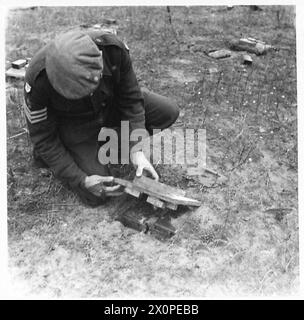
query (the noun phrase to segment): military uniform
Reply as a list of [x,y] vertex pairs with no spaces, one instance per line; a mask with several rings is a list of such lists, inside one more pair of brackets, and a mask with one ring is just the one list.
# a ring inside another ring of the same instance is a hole
[[66,181],[81,197],[84,201],[92,205],[101,203],[104,199],[98,199],[84,188],[83,183],[86,176],[95,174],[100,175],[108,175],[107,167],[98,163],[98,133],[103,126],[112,127],[119,126],[121,120],[128,120],[130,130],[146,128],[151,134],[153,128],[165,129],[175,121],[178,115],[177,105],[168,99],[146,90],[140,90],[132,65],[128,48],[115,35],[98,32],[94,32],[89,35],[102,53],[103,65],[102,76],[96,89],[80,99],[67,99],[56,90],[49,80],[46,70],[46,53],[48,49],[48,44],[38,52],[31,61],[26,73],[24,91],[26,104],[24,108],[30,135],[34,148],[34,154],[42,159],[58,178]]

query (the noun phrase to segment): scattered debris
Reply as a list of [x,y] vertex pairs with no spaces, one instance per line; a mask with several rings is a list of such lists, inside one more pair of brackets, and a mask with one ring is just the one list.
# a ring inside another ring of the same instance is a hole
[[25,59],[18,59],[20,60],[13,61],[11,64],[12,67],[16,69],[20,69],[24,67],[25,67],[26,63],[27,65],[27,60]]
[[246,54],[244,55],[243,56],[243,64],[248,65],[252,65],[253,61],[250,55]]
[[15,78],[24,79],[26,71],[26,70],[31,59],[30,58],[26,58],[24,59],[19,59],[12,62],[11,63],[11,68],[8,69],[5,73],[7,77],[11,77]]
[[169,238],[173,236],[176,232],[176,228],[171,224],[171,218],[168,212],[164,211],[156,213],[152,215],[143,215],[137,212],[136,209],[140,203],[138,199],[132,198],[127,194],[124,194],[120,199],[117,205],[114,213],[115,217],[115,220],[121,222],[124,226],[146,234],[150,234],[156,238],[160,240],[164,240]]
[[158,239],[163,240],[170,238],[176,234],[176,229],[171,223],[171,218],[168,214],[162,217],[151,217],[147,218],[143,217],[139,217],[135,212],[129,211],[117,216],[116,220],[122,223],[124,226],[146,234],[150,234],[154,236]]
[[24,69],[26,68],[18,69],[11,68],[7,70],[5,74],[6,74],[7,77],[17,78],[22,79],[24,79],[26,70]]
[[277,50],[276,48],[271,45],[265,43],[265,42],[258,40],[248,37],[250,38],[242,38],[238,40],[234,40],[229,43],[229,46],[231,50],[240,51],[246,51],[250,53],[255,53],[253,54],[259,55],[266,54],[268,51],[273,50]]
[[205,172],[210,173],[216,176],[221,177],[222,177],[222,175],[215,171],[207,168],[205,168]]
[[120,222],[126,227],[128,227],[138,231],[146,233],[148,230],[148,226],[145,222],[144,218],[139,219],[139,217],[131,211],[127,212],[123,213],[125,214],[119,214],[121,215],[117,216],[116,220]]
[[212,50],[207,52],[207,55],[210,57],[217,59],[221,59],[226,58],[231,56],[231,52],[230,51],[225,49],[220,49],[222,50]]

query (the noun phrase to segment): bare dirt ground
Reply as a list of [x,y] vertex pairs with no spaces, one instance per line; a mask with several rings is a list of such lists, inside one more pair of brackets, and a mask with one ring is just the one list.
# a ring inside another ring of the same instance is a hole
[[[26,126],[19,107],[22,103],[22,82],[7,81],[7,136],[9,263],[16,294],[31,296],[59,298],[151,297],[203,297],[217,295],[292,295],[298,291],[299,274],[297,152],[296,42],[292,8],[269,6],[260,11],[252,11],[246,6],[235,7],[231,10],[219,7],[171,7],[171,25],[166,7],[39,8],[11,12],[8,18],[6,37],[7,64],[18,58],[31,56],[58,32],[70,29],[83,23],[99,23],[103,16],[117,19],[118,36],[128,43],[140,84],[176,100],[182,110],[175,127],[207,128],[207,166],[228,177],[224,182],[212,178],[188,176],[185,169],[177,166],[157,165],[162,181],[185,189],[189,195],[201,200],[203,205],[195,210],[181,210],[170,215],[178,233],[166,242],[128,228],[115,220],[117,200],[110,200],[105,206],[93,209],[86,207],[47,171],[32,167],[31,146],[25,134],[14,137]],[[260,39],[279,48],[261,56],[252,55],[253,66],[243,66],[240,52],[228,59],[216,60],[206,56],[203,50],[227,48],[227,40],[238,39],[243,36]],[[140,203],[134,210],[139,214],[159,215],[144,203]]]

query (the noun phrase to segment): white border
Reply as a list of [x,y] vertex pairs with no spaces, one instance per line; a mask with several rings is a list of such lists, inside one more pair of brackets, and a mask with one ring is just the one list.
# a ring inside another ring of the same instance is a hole
[[[49,6],[114,6],[112,1],[83,0],[64,1],[55,0],[51,1],[10,0],[10,6],[6,5],[1,5],[0,10],[0,30],[0,46],[1,50],[0,77],[1,100],[0,133],[1,144],[0,161],[0,172],[1,176],[0,181],[1,202],[2,206],[0,216],[0,299],[20,298],[10,290],[8,278],[7,263],[7,194],[6,183],[7,179],[6,168],[6,115],[5,108],[6,104],[5,93],[5,27],[7,9],[14,7],[22,7],[42,5]],[[277,297],[266,298],[261,296],[248,298],[240,297],[212,297],[222,299],[239,299],[243,300],[252,299],[261,299],[265,300],[272,299],[304,299],[303,272],[303,243],[304,239],[303,228],[304,219],[303,215],[303,197],[300,196],[303,192],[303,165],[301,160],[304,159],[303,148],[303,143],[304,139],[303,132],[303,106],[304,98],[303,89],[304,79],[303,75],[304,65],[304,52],[303,48],[304,40],[303,23],[304,19],[304,6],[303,1],[266,1],[256,0],[253,4],[262,5],[296,5],[297,52],[297,88],[298,95],[297,99],[298,103],[298,147],[299,169],[298,174],[299,180],[299,214],[300,258],[300,276],[301,288],[299,294],[295,296]],[[149,5],[153,6],[168,5],[197,5],[201,6],[210,5],[239,5],[252,4],[247,1],[200,1],[190,0],[186,1],[172,0],[168,0],[165,2],[154,0],[150,0],[140,1],[136,0],[128,1],[119,0],[115,2],[115,6],[136,6]],[[181,298],[170,297],[170,299],[180,300],[183,299],[197,299],[197,297]],[[150,297],[143,298],[153,300],[160,298]],[[104,300],[111,300],[111,298],[103,299]],[[29,297],[22,297],[25,299],[31,298]]]

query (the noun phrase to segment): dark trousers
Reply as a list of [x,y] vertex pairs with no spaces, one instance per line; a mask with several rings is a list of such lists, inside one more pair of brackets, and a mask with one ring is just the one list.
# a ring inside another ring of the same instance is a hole
[[[145,117],[146,130],[151,134],[153,129],[165,129],[172,125],[176,120],[178,118],[179,112],[177,104],[171,100],[167,98],[152,92],[146,89],[142,89],[144,99]],[[99,144],[97,140],[99,131],[94,133],[94,131],[83,141],[75,145],[68,145],[67,147],[78,166],[88,175],[101,175],[103,176],[110,175],[108,166],[102,165],[98,160],[98,156]],[[83,187],[78,187],[73,189],[80,197],[82,201],[92,206],[96,206],[102,203],[104,199],[95,196]],[[112,114],[111,118],[113,126],[120,126],[120,120],[117,114]]]

